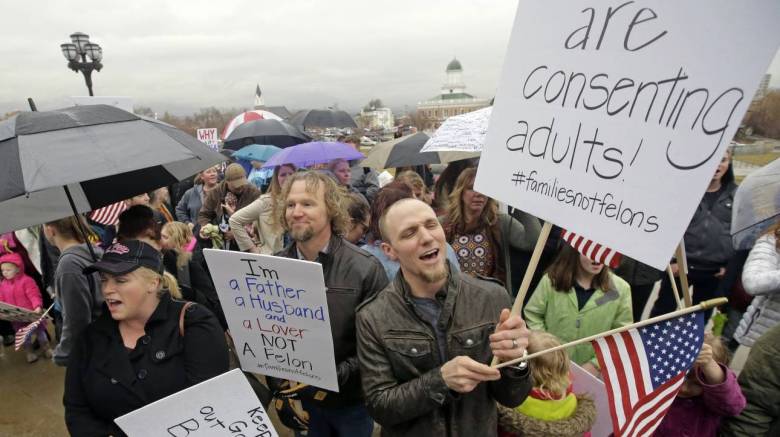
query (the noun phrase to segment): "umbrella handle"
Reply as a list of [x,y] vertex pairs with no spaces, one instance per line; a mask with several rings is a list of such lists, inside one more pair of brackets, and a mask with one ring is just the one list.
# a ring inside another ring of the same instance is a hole
[[84,228],[82,221],[78,218],[79,214],[76,207],[72,197],[69,189],[67,185],[63,186],[63,187],[72,210],[78,227],[87,245],[87,247],[94,262],[98,262],[98,259],[91,244],[89,240],[89,235]]

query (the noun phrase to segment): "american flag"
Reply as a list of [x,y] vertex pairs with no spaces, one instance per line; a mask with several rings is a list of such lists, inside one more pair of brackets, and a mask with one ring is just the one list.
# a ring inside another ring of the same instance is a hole
[[580,253],[592,260],[606,265],[614,269],[619,265],[621,257],[620,253],[575,233],[564,229],[562,232],[562,238]]
[[19,351],[27,340],[43,321],[46,316],[45,313],[41,318],[25,326],[18,330],[15,334],[15,343],[14,347],[15,351]]
[[89,218],[96,223],[103,225],[116,225],[119,216],[127,207],[123,200],[121,201],[95,210],[89,214]]
[[650,436],[661,422],[685,380],[686,372],[691,368],[701,349],[704,336],[704,319],[703,312],[700,311],[615,334],[592,341],[599,362],[610,403],[610,409],[615,437],[629,437]]

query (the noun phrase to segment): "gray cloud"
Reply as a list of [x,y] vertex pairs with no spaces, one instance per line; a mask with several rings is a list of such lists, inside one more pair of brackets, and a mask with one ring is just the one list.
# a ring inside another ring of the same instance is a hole
[[[82,76],[69,71],[58,47],[75,31],[83,31],[103,47],[105,69],[93,75],[96,95],[131,96],[137,104],[184,114],[201,107],[251,107],[255,85],[259,81],[268,105],[285,105],[289,108],[325,107],[334,104],[353,111],[375,96],[398,110],[437,94],[444,77],[444,68],[454,55],[462,62],[468,91],[483,98],[494,96],[517,4],[514,0],[366,2],[353,0],[311,1],[166,1],[103,2],[90,0],[75,4],[71,2],[20,2],[4,8],[4,21],[0,57],[6,61],[0,71],[0,112],[26,108],[26,97],[34,97],[42,109],[66,105],[68,96],[86,94]],[[773,85],[780,84],[780,61],[776,58],[770,70],[775,73]]]

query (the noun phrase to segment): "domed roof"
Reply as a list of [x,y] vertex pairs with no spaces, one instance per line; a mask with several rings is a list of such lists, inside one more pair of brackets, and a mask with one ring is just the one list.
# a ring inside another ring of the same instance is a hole
[[456,59],[458,58],[453,58],[453,59],[447,66],[446,70],[447,72],[452,71],[462,71],[462,67],[460,62]]

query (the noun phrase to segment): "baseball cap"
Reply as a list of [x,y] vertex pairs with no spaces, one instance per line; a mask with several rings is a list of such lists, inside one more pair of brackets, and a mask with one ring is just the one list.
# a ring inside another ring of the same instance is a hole
[[236,163],[232,163],[226,168],[225,175],[225,180],[231,183],[236,186],[240,186],[248,184],[247,176],[245,170],[241,165]]
[[141,267],[146,267],[158,273],[163,273],[164,269],[162,258],[162,254],[150,245],[138,240],[125,240],[121,242],[113,244],[106,249],[101,260],[87,267],[83,270],[84,274],[88,274],[96,272],[102,272],[117,275],[121,275],[129,273]]

